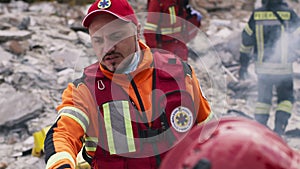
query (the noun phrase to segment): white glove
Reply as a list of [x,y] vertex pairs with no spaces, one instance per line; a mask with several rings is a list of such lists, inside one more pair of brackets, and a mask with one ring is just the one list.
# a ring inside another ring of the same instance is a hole
[[196,15],[197,17],[197,21],[199,21],[203,18],[202,17],[201,13],[195,10],[191,7],[191,15]]

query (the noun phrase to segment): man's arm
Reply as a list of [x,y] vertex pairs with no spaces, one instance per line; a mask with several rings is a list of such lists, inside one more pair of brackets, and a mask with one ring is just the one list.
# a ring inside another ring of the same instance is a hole
[[199,124],[212,118],[213,114],[211,111],[211,109],[208,101],[203,91],[202,90],[196,75],[193,68],[191,68],[192,72],[191,76],[186,76],[186,80],[187,88],[188,91],[191,95],[194,100],[195,104],[195,109],[197,112],[197,119],[196,119]]
[[254,30],[255,24],[254,19],[252,14],[247,24],[243,30],[242,33],[242,39],[240,47],[240,62],[241,66],[239,72],[239,78],[244,80],[247,73],[247,69],[249,64],[251,54],[253,51],[253,50],[255,43],[255,28]]
[[150,0],[148,6],[148,7],[147,21],[144,27],[144,35],[147,45],[151,48],[157,48],[158,46],[157,37],[159,26],[160,23],[159,22],[161,16],[160,11],[161,13],[160,6],[160,0]]
[[77,87],[73,84],[70,83],[67,89],[63,92],[62,97],[62,104],[57,107],[58,113],[58,117],[56,121],[52,126],[48,132],[45,141],[45,160],[47,164],[46,169],[66,168],[70,168],[74,169],[76,166],[76,157],[82,146],[83,137],[84,137],[90,121],[90,118],[87,114],[89,107],[89,103],[93,102],[93,101],[90,95],[86,95],[90,93],[85,85],[80,85]]

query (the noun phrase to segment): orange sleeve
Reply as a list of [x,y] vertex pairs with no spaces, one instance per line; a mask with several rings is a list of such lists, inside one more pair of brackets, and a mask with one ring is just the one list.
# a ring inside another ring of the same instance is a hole
[[195,109],[198,110],[197,113],[197,122],[200,123],[204,121],[209,117],[211,113],[211,109],[209,104],[203,92],[202,91],[194,70],[192,70],[192,78],[188,76],[186,76],[187,89],[191,94],[194,99],[195,103]]
[[86,86],[82,84],[77,87],[73,84],[71,82],[64,91],[62,95],[62,103],[57,108],[58,113],[58,117],[55,123],[48,132],[45,141],[45,156],[47,164],[46,169],[52,169],[61,167],[70,168],[75,168],[76,162],[76,158],[78,153],[82,147],[82,141],[91,123],[94,123],[89,119],[93,119],[91,112],[96,111],[96,107],[93,99],[89,91]]

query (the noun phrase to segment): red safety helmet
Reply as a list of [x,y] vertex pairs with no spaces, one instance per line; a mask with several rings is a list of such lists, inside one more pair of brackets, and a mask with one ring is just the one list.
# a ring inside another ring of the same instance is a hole
[[269,129],[253,120],[237,117],[228,117],[213,121],[203,125],[198,126],[191,130],[189,134],[171,150],[169,152],[163,160],[160,169],[240,169],[300,169],[300,154],[291,148],[275,133]]

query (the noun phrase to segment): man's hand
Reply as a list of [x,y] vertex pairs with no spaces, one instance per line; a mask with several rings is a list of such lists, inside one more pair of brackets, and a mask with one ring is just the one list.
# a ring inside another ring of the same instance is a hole
[[192,16],[196,16],[197,18],[198,23],[200,20],[201,22],[202,17],[203,17],[201,13],[198,11],[194,9],[189,5],[187,5],[186,8],[188,13]]
[[245,67],[240,67],[239,72],[239,80],[245,80],[247,78],[248,74],[247,68]]
[[197,18],[198,23],[200,20],[201,22],[202,17],[201,13],[197,11],[192,8],[191,9],[191,15],[194,16],[194,14]]

